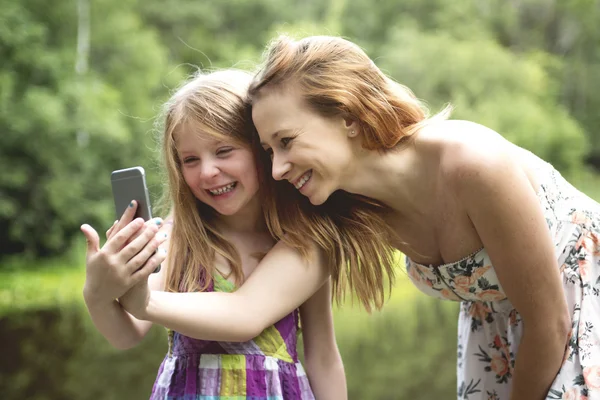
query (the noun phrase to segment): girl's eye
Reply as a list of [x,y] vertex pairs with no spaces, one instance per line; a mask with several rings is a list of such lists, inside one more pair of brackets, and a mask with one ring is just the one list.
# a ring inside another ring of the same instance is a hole
[[218,150],[216,154],[220,156],[225,155],[229,153],[234,149],[230,147],[226,147],[228,148],[222,148]]
[[183,159],[183,163],[186,164],[192,163],[193,162],[199,159],[196,157],[187,157]]

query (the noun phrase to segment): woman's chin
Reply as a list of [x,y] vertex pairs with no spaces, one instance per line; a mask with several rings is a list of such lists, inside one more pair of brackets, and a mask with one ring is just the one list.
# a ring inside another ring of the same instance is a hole
[[317,193],[312,193],[308,198],[311,204],[315,206],[317,206],[321,205],[326,202],[329,196],[324,196],[324,193],[320,192],[315,192]]

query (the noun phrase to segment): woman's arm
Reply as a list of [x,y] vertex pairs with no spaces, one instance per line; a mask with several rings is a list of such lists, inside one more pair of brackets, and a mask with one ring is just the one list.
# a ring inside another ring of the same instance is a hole
[[[167,248],[168,244],[163,235],[171,231],[170,225],[163,225],[156,235],[157,227],[154,220],[142,225],[142,220],[131,222],[135,212],[135,207],[130,207],[126,211],[120,221],[109,230],[107,243],[99,250],[99,236],[90,225],[81,226],[89,245],[88,246],[86,264],[86,280],[83,292],[85,303],[93,323],[100,333],[117,349],[126,349],[137,345],[148,332],[152,325],[150,322],[138,320],[125,311],[116,299],[140,282],[147,279],[150,287],[156,290],[163,290],[167,268],[164,253],[156,253],[156,247]],[[160,273],[152,273],[161,261],[162,265]],[[128,251],[136,256],[132,258],[127,255]],[[137,256],[137,260],[125,262],[129,259],[134,260]],[[144,249],[140,253],[137,249]]]
[[127,303],[122,303],[125,308],[139,319],[147,320],[196,339],[227,341],[248,341],[301,305],[321,287],[330,274],[324,263],[324,257],[315,245],[310,249],[308,258],[303,258],[300,253],[279,241],[261,261],[255,270],[239,289],[232,293],[213,292],[201,293],[172,293],[153,291],[146,298],[128,299]]
[[526,399],[544,399],[561,365],[571,323],[552,240],[535,192],[522,168],[507,154],[500,150],[478,151],[462,147],[453,152],[453,166],[448,172],[458,198],[462,202],[492,261],[499,280],[508,298],[522,317],[524,330],[514,368],[511,400]]
[[301,324],[304,347],[304,357],[307,374],[316,400],[344,400],[348,399],[346,380],[342,359],[337,346],[334,328],[331,295],[331,283],[329,279],[317,292],[300,307]]

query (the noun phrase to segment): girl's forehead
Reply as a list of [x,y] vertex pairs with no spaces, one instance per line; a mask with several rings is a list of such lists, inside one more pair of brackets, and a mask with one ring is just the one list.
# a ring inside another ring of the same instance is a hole
[[221,134],[210,129],[206,126],[197,122],[186,122],[182,124],[174,131],[173,136],[175,142],[178,147],[181,146],[191,145],[205,147],[209,147],[224,143],[233,141],[224,134]]

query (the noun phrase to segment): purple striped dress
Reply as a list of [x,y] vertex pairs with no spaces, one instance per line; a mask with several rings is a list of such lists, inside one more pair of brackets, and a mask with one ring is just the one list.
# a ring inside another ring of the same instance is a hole
[[[243,399],[258,400],[315,400],[307,376],[297,356],[297,337],[299,333],[298,312],[297,309],[269,328],[252,340],[245,342],[223,342],[199,340],[185,336],[177,332],[169,331],[169,351],[160,366],[150,399],[155,400],[239,400]],[[236,290],[233,284],[219,276],[208,290],[228,292]]]

